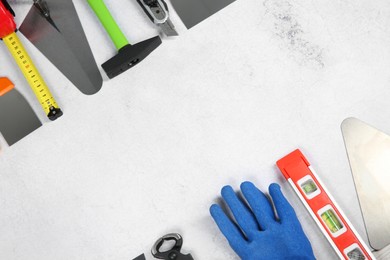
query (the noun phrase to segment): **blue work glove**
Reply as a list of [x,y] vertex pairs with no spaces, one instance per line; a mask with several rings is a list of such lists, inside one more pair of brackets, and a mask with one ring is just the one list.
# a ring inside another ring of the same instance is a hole
[[223,198],[235,219],[234,223],[224,212],[220,206],[215,204],[211,206],[210,211],[213,218],[235,252],[244,260],[270,260],[293,259],[307,260],[315,259],[311,245],[303,230],[294,210],[282,193],[279,184],[271,184],[269,188],[269,193],[275,206],[277,212],[278,218],[275,216],[271,201],[258,189],[250,182],[245,182],[241,184],[241,192],[245,198],[247,203],[238,198],[236,194],[230,186],[225,186],[221,192]]

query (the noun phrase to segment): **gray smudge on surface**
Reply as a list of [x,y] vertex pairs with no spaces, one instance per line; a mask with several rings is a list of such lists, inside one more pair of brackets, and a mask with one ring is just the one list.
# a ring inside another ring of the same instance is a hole
[[272,15],[274,22],[274,32],[288,47],[292,52],[294,60],[298,62],[301,65],[307,65],[321,68],[324,67],[323,58],[322,54],[323,50],[320,46],[312,43],[305,38],[305,34],[301,26],[298,21],[294,16],[292,4],[287,0],[267,0],[263,2],[266,9],[266,13]]

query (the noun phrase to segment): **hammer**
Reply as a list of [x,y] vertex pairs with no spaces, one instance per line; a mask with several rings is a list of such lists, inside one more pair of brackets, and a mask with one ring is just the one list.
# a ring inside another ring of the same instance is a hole
[[162,42],[159,36],[156,36],[133,45],[130,45],[128,41],[115,21],[110,13],[103,0],[88,0],[89,4],[97,16],[112,40],[118,51],[118,54],[104,63],[102,67],[110,79],[114,78],[137,64],[145,58],[159,46]]

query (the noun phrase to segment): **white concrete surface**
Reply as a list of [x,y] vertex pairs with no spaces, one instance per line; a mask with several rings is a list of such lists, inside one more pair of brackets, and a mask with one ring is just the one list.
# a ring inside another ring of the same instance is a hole
[[[340,130],[342,120],[352,115],[390,134],[390,2],[384,0],[304,1],[290,0],[239,0],[208,20],[188,31],[172,10],[172,19],[181,35],[177,39],[164,39],[163,45],[139,65],[114,80],[106,81],[101,92],[93,96],[84,96],[41,55],[26,39],[22,39],[60,103],[65,115],[56,122],[46,122],[42,128],[12,147],[3,149],[0,159],[0,260],[70,260],[129,260],[144,252],[148,254],[155,239],[169,232],[180,232],[184,237],[184,252],[191,252],[195,259],[237,259],[209,216],[208,208],[217,198],[221,187],[227,183],[237,187],[244,180],[252,180],[264,191],[271,182],[279,182],[295,208],[319,259],[336,259],[326,241],[275,166],[275,161],[294,149],[301,148],[362,236],[366,237]],[[107,2],[130,41],[137,42],[155,35],[158,31],[149,21],[135,1],[117,0]],[[114,48],[85,1],[76,0],[76,4],[96,59],[99,65],[114,55]],[[33,105],[37,113],[45,120],[39,106],[4,46],[0,43],[0,72],[12,79]],[[26,4],[13,4],[19,24],[30,7]]]

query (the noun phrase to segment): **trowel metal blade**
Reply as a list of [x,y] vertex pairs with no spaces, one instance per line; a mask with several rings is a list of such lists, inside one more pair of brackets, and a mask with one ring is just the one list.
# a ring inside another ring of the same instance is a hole
[[189,29],[206,19],[235,1],[236,0],[171,0],[172,5],[187,28]]
[[97,65],[95,61],[72,1],[46,0],[50,11],[50,16],[56,26],[54,27],[41,13],[34,5],[32,7],[19,29],[61,72],[83,93],[89,95],[97,93],[102,87],[103,81]]
[[370,244],[372,248],[379,250],[390,244],[390,193],[389,189],[390,185],[390,136],[355,118],[348,118],[342,124],[342,131],[349,160],[363,216]]
[[42,125],[40,121],[28,103],[22,95],[15,89],[14,89],[3,96],[0,96],[0,131],[4,138],[10,146],[14,144],[29,134],[34,131]]
[[132,260],[146,260],[145,255],[143,254],[139,256]]

